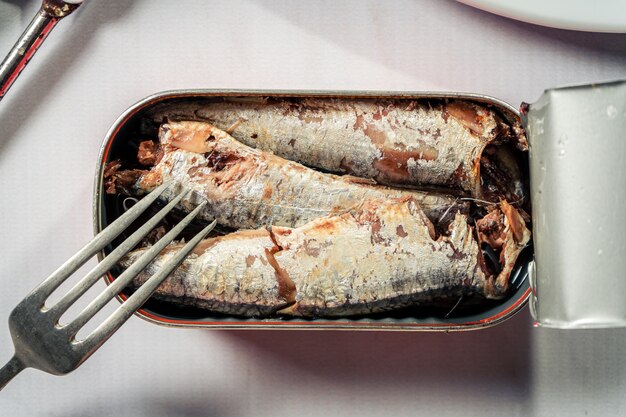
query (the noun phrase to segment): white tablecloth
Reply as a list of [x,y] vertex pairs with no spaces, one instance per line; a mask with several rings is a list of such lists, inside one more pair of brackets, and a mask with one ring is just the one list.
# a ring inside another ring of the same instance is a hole
[[[626,36],[562,31],[534,26],[491,15],[451,1],[286,1],[207,1],[89,0],[76,13],[60,23],[0,105],[0,318],[5,317],[26,293],[92,236],[92,185],[98,150],[106,131],[120,113],[137,100],[157,91],[182,88],[342,89],[463,91],[489,94],[514,104],[536,100],[545,87],[626,77]],[[626,330],[560,331],[533,328],[527,309],[496,328],[461,334],[362,332],[234,331],[173,330],[134,318],[76,372],[59,378],[32,370],[22,373],[0,393],[0,416],[201,416],[318,415],[533,416],[626,416]],[[7,51],[38,7],[38,1],[0,0],[0,53]],[[9,359],[12,349],[7,324],[0,325],[0,358]]]

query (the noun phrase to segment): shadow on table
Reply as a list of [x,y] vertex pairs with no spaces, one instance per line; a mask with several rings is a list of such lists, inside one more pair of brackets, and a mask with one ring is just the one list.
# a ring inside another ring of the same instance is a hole
[[[172,392],[166,393],[160,392],[158,396],[138,396],[131,400],[125,399],[123,404],[117,404],[107,401],[89,404],[88,409],[80,411],[75,409],[63,412],[63,417],[103,417],[118,416],[151,417],[236,417],[243,414],[237,409],[236,402],[230,397],[203,392]],[[231,398],[226,401],[222,398]]]
[[[577,79],[575,73],[563,71],[569,67],[592,62],[612,62],[615,68],[626,64],[626,34],[592,33],[548,28],[498,16],[454,1],[406,1],[399,3],[364,1],[357,7],[351,2],[319,2],[297,7],[287,0],[268,2],[259,2],[258,6],[288,22],[295,27],[344,49],[349,54],[356,54],[372,62],[427,82],[426,87],[435,86],[444,90],[458,89],[457,84],[470,70],[472,86],[476,92],[494,92],[494,79],[499,74],[519,73],[521,68],[529,73],[544,72],[547,82],[562,83],[600,81],[592,78],[604,71],[592,67],[587,79]],[[550,68],[545,61],[545,54],[533,51],[551,51],[560,61],[551,60],[550,65],[560,62],[560,71]],[[529,95],[555,85],[535,86]],[[506,52],[514,41],[516,54]],[[416,89],[425,88],[417,84]]]
[[[34,56],[32,62],[25,68],[24,72],[33,74],[28,79],[27,84],[23,76],[17,79],[14,85],[0,104],[0,154],[9,142],[29,120],[37,117],[39,107],[54,91],[57,85],[61,84],[72,76],[72,70],[79,56],[87,50],[98,31],[98,26],[104,26],[125,15],[134,5],[134,1],[89,1],[64,20],[58,24],[72,26],[63,33],[63,39],[53,46],[49,41],[42,44],[41,49],[53,48],[53,53],[42,56],[41,51]],[[50,39],[59,35],[57,27],[50,35]],[[62,113],[62,103],[59,103],[59,117],[68,117]],[[15,34],[16,41],[21,32]],[[19,89],[16,88],[18,84],[22,84]]]
[[243,344],[253,359],[247,359],[262,368],[262,374],[270,375],[274,372],[312,376],[322,384],[330,383],[343,387],[349,387],[352,393],[374,386],[384,387],[385,392],[410,391],[418,395],[432,389],[440,389],[441,395],[462,401],[469,396],[478,403],[482,397],[487,405],[497,403],[505,407],[512,401],[522,410],[526,410],[530,402],[530,341],[531,319],[525,310],[512,319],[495,327],[472,332],[452,333],[313,331],[258,331],[222,332],[223,337],[232,340],[240,350]]
[[[29,11],[33,9],[33,7],[37,7],[41,5],[41,0],[0,0],[2,2],[12,4],[18,7],[24,11]],[[32,18],[32,16],[31,15],[28,19]],[[33,6],[36,4],[38,6]],[[33,15],[34,17],[34,13],[33,11]],[[17,40],[17,35],[16,38]]]
[[527,37],[530,41],[539,45],[551,41],[558,42],[560,47],[575,50],[589,50],[602,55],[626,58],[626,33],[610,33],[588,32],[559,29],[537,25],[495,15],[458,2],[446,2],[450,8],[458,8],[459,12],[467,14],[467,18],[474,21],[489,21],[515,34]]

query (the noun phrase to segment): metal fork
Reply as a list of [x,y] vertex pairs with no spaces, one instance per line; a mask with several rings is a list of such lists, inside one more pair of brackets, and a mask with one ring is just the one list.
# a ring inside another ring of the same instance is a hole
[[198,206],[147,251],[98,296],[73,320],[66,324],[60,324],[59,320],[65,311],[102,276],[145,237],[186,194],[187,190],[182,192],[116,248],[73,287],[54,305],[46,307],[45,302],[52,292],[89,259],[98,253],[119,235],[163,193],[170,184],[163,184],[146,196],[99,234],[53,273],[20,302],[12,312],[9,319],[9,325],[15,348],[15,354],[0,371],[0,390],[16,375],[28,366],[56,375],[66,374],[75,369],[91,355],[131,316],[138,310],[164,280],[184,259],[187,255],[215,226],[215,221],[195,235],[176,256],[164,264],[162,269],[147,281],[92,332],[80,341],[76,339],[77,332],[105,305],[128,285],[197,215],[207,202]]
[[43,0],[40,9],[0,65],[0,100],[4,97],[13,83],[28,63],[48,35],[60,20],[70,14],[80,6],[84,0]]

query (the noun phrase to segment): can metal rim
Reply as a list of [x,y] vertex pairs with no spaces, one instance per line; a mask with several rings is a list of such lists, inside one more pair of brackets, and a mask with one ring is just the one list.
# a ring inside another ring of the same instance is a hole
[[[100,149],[95,172],[93,199],[94,234],[100,233],[104,219],[101,201],[103,197],[103,172],[113,140],[124,124],[134,115],[140,111],[163,100],[182,98],[263,96],[280,97],[352,98],[417,99],[452,99],[469,100],[496,105],[512,114],[504,116],[520,119],[520,112],[508,103],[493,97],[476,93],[397,91],[335,91],[305,90],[260,90],[238,89],[186,89],[162,91],[151,95],[137,102],[124,111],[115,121],[106,134]],[[151,323],[169,327],[186,328],[256,330],[266,329],[299,330],[337,330],[392,331],[404,330],[417,331],[438,331],[442,332],[475,330],[491,327],[506,321],[522,309],[528,302],[532,290],[528,287],[514,303],[499,313],[481,320],[458,323],[397,323],[347,322],[287,321],[244,321],[240,322],[212,321],[201,322],[169,319],[152,313],[144,309],[138,310],[135,315]],[[113,281],[113,277],[109,273],[103,278],[108,286]],[[116,297],[120,303],[125,301],[126,295],[120,294]],[[105,257],[102,251],[97,257],[100,261]]]

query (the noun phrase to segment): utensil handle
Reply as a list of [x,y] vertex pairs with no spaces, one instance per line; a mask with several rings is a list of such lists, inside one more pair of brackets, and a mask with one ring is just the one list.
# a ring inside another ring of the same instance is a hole
[[0,391],[20,372],[26,368],[26,366],[17,356],[13,356],[9,361],[4,367],[0,368]]
[[58,22],[59,18],[52,16],[42,7],[30,23],[19,39],[5,58],[0,65],[0,100],[4,97],[6,93],[43,42],[50,32]]

